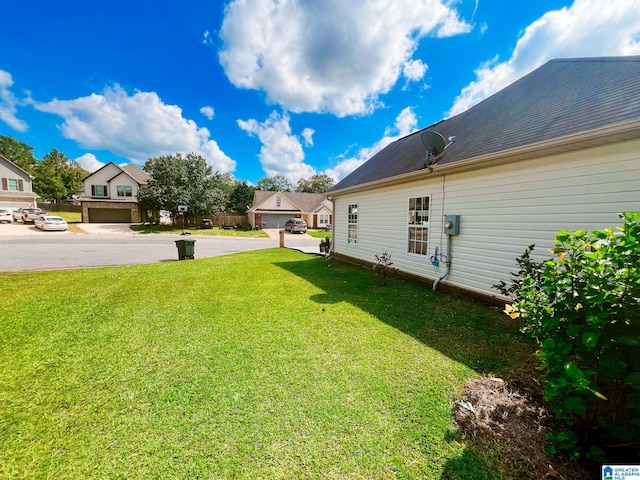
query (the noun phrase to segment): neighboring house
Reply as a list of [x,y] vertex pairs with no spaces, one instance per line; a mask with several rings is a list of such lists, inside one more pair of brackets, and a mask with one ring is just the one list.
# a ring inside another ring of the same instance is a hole
[[120,165],[110,162],[88,176],[84,180],[84,190],[81,194],[80,199],[82,206],[82,221],[86,223],[138,223],[146,220],[148,212],[141,212],[138,205],[137,196],[138,190],[146,184],[151,176],[135,165]]
[[[398,140],[384,148],[326,193],[334,203],[332,254],[359,263],[374,263],[374,255],[388,251],[395,266],[405,275],[442,286],[496,301],[504,300],[492,286],[501,280],[509,282],[510,274],[518,269],[515,260],[529,244],[536,244],[534,255],[539,260],[548,258],[558,230],[591,230],[622,224],[617,213],[640,210],[640,56],[553,60],[464,112]],[[449,145],[438,155],[428,157],[423,140],[428,146],[434,134],[424,134],[424,130],[439,132]],[[446,215],[459,215],[458,234],[448,235],[443,226]],[[452,261],[447,275],[446,259]]]
[[37,207],[37,195],[32,192],[32,183],[33,177],[27,172],[5,157],[0,154],[0,208],[12,210],[22,207]]
[[283,228],[287,220],[291,218],[300,218],[304,219],[309,228],[324,228],[332,223],[332,205],[324,194],[289,192],[280,192],[256,190],[254,194],[253,204],[247,212],[249,221],[252,225],[267,228]]

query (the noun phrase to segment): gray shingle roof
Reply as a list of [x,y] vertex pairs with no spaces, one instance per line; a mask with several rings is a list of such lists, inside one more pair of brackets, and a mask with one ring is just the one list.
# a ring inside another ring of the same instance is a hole
[[[473,158],[505,151],[633,120],[640,120],[640,56],[616,57],[561,59],[552,60],[500,91],[460,114],[432,125],[425,129],[437,131],[446,138],[454,135],[456,139],[437,159],[437,165],[450,165]],[[383,149],[332,188],[330,192],[421,170],[425,167],[425,150],[422,142],[422,130],[397,140]]]
[[326,198],[325,194],[290,192],[281,192],[257,190],[254,193],[254,207],[258,206],[274,195],[279,194],[286,198],[300,208],[301,211],[307,213],[314,212]]
[[137,182],[142,185],[147,184],[150,178],[150,175],[135,164],[130,164],[126,165],[122,165],[119,167],[132,177]]

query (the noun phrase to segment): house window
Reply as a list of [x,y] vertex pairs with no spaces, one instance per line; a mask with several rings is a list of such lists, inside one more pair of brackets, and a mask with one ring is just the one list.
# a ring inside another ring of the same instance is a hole
[[19,179],[14,179],[2,178],[2,190],[15,191],[23,191],[23,180]]
[[358,204],[353,204],[348,206],[348,243],[357,244],[358,234]]
[[280,207],[281,205],[281,196],[277,195],[279,196],[276,196],[276,207]]
[[107,195],[107,186],[105,185],[93,185],[91,186],[92,192],[92,196],[95,197],[106,197]]
[[329,215],[327,214],[319,214],[319,225],[321,226],[325,226],[329,224]]
[[120,197],[131,197],[132,195],[132,186],[117,186],[117,195]]
[[429,197],[417,197],[409,199],[408,218],[408,252],[414,254],[427,256],[428,252],[429,211]]

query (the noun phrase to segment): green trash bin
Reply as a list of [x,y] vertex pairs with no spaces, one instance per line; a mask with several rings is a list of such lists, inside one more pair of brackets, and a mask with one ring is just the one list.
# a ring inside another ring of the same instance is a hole
[[175,241],[178,251],[179,260],[194,259],[194,248],[195,240],[177,240]]

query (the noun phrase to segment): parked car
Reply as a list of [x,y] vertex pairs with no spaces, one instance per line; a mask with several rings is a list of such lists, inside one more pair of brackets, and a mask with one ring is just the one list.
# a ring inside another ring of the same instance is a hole
[[44,231],[57,230],[62,231],[66,231],[68,227],[67,223],[62,217],[44,214],[37,217],[34,223],[36,227]]
[[0,209],[0,222],[4,222],[11,223],[12,221],[12,212],[6,209]]
[[23,223],[31,222],[35,222],[36,219],[45,213],[39,208],[25,208],[27,209],[22,209],[22,219]]
[[213,223],[210,219],[206,218],[204,218],[201,223],[200,226],[201,229],[213,229]]
[[297,218],[290,218],[285,224],[285,230],[294,233],[306,233],[307,229],[307,225],[305,221],[301,219]]

